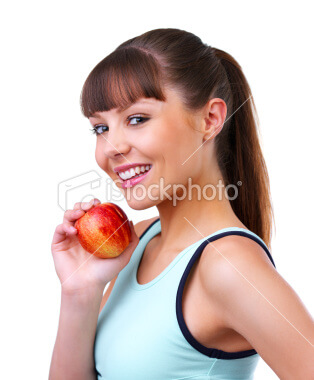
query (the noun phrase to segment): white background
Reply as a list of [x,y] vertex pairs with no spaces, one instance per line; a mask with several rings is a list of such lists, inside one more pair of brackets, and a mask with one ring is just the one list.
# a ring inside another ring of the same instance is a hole
[[[58,324],[60,300],[60,284],[54,269],[50,246],[55,227],[62,222],[64,212],[58,204],[58,183],[93,170],[103,177],[107,178],[97,165],[94,156],[96,138],[89,130],[91,126],[80,112],[79,99],[82,86],[91,69],[122,42],[152,29],[168,27],[184,29],[198,35],[205,43],[229,52],[240,64],[250,84],[259,114],[262,136],[261,142],[270,177],[272,196],[276,221],[276,233],[273,239],[273,255],[278,271],[295,290],[312,315],[314,311],[313,289],[313,217],[314,207],[311,192],[313,188],[313,66],[313,24],[309,1],[287,2],[199,1],[184,4],[180,1],[143,2],[139,1],[124,2],[92,1],[13,1],[2,7],[0,24],[2,40],[1,77],[1,233],[1,289],[2,293],[1,340],[3,349],[0,375],[2,379],[47,379]],[[156,208],[140,211],[131,210],[125,201],[119,201],[120,205],[134,223],[156,215]],[[261,360],[256,371],[255,379],[278,379],[273,371]],[[96,189],[92,194],[103,202],[107,200],[104,193]],[[73,192],[70,209],[80,195]]]

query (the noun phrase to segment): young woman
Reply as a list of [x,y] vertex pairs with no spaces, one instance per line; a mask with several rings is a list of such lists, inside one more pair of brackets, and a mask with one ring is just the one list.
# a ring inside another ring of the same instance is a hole
[[[239,64],[228,54],[205,44],[195,35],[179,29],[156,29],[124,42],[92,70],[83,87],[81,101],[83,113],[89,120],[97,137],[96,160],[100,168],[108,174],[124,194],[130,207],[138,211],[157,206],[159,217],[139,222],[132,230],[132,242],[118,258],[100,259],[84,251],[78,242],[74,223],[87,210],[101,201],[95,199],[91,204],[76,203],[73,210],[65,211],[63,223],[56,228],[52,243],[52,251],[56,270],[62,285],[60,321],[50,369],[50,380],[61,379],[155,380],[170,379],[252,379],[258,361],[261,356],[281,379],[314,379],[313,355],[314,327],[313,320],[295,292],[277,271],[270,251],[272,231],[272,209],[267,170],[259,142],[257,117],[251,91]],[[111,282],[104,296],[102,290]]]

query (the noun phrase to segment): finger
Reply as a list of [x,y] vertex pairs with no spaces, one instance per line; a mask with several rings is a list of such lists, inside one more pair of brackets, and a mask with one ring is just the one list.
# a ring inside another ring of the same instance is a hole
[[77,229],[74,227],[72,223],[63,223],[64,227],[64,230],[70,235],[75,235],[77,233]]
[[81,202],[77,202],[77,204],[76,202],[73,208],[73,210],[81,209]]
[[[74,203],[76,204],[74,205],[73,210],[82,209],[81,205],[85,202],[76,202],[78,203]],[[94,205],[100,204],[102,202],[99,199],[95,198],[93,199]],[[86,203],[90,203],[88,202],[86,202]]]
[[[72,231],[70,231],[70,230],[72,226],[67,226],[64,224],[59,224],[56,228],[53,236],[52,243],[53,244],[57,244],[65,240],[67,232],[68,233],[75,234],[76,232],[76,230],[73,226],[74,230]],[[75,233],[74,231],[75,229]]]
[[80,209],[76,210],[67,210],[64,214],[63,223],[72,222],[74,225],[73,221],[74,222],[85,214],[85,211]]
[[99,204],[102,202],[96,198],[94,199],[93,199],[88,202],[81,202],[75,203],[74,208],[73,210],[68,210],[65,212],[63,222],[74,222],[82,216],[83,216],[85,212],[94,206]]
[[95,200],[93,199],[88,202],[82,202],[81,204],[81,208],[85,211],[89,210],[91,208],[95,205]]

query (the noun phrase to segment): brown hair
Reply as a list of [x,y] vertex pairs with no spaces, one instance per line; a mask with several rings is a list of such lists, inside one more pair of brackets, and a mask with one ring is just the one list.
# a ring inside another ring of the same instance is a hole
[[259,123],[255,105],[249,85],[238,62],[229,54],[203,43],[200,38],[184,30],[169,28],[152,30],[130,39],[118,46],[115,50],[96,65],[85,81],[81,95],[81,107],[83,115],[88,118],[96,112],[107,111],[114,108],[123,109],[143,97],[147,98],[152,97],[162,101],[166,100],[163,90],[165,86],[178,92],[186,109],[192,112],[201,108],[212,98],[217,97],[223,99],[227,106],[227,113],[223,128],[215,138],[215,146],[218,163],[223,176],[225,187],[229,184],[238,185],[241,180],[238,196],[230,203],[236,215],[247,228],[262,238],[271,251],[271,244],[273,220],[274,216],[271,199],[268,173],[259,140]]

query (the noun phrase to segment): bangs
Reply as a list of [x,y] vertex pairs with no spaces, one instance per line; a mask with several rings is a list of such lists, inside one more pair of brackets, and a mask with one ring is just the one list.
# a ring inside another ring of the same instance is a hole
[[118,48],[96,65],[87,78],[84,84],[81,95],[81,109],[84,116],[88,118],[94,115],[95,112],[108,111],[115,108],[121,111],[137,101],[141,98],[154,98],[161,101],[166,101],[166,97],[162,91],[162,85],[163,81],[161,67],[156,59],[151,55],[137,48]]

